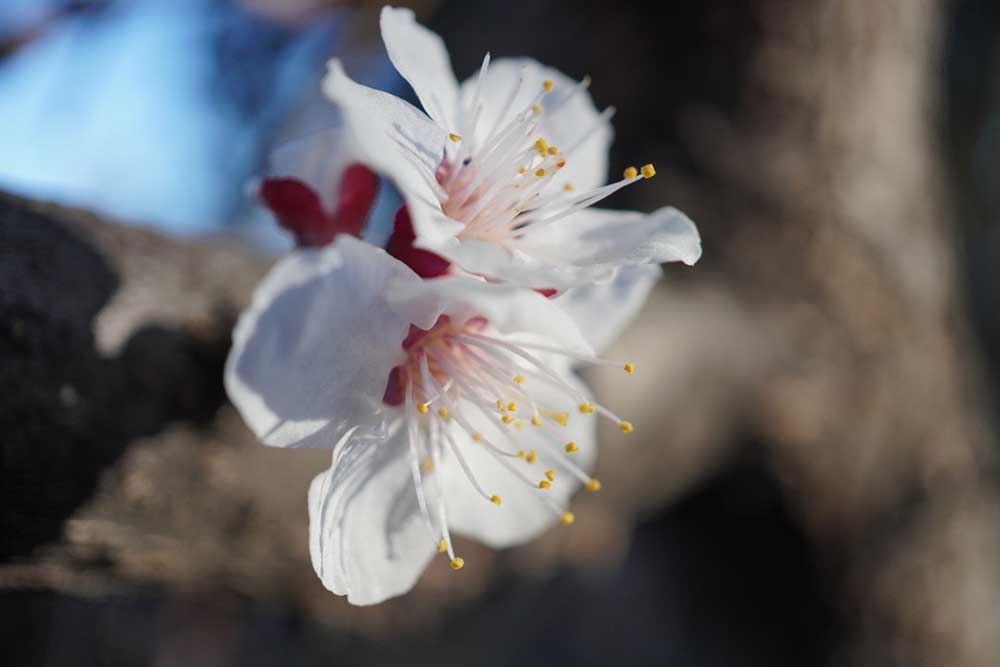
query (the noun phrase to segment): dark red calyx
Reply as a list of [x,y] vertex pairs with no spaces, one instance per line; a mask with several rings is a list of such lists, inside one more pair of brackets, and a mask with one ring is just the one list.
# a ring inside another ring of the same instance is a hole
[[387,252],[407,265],[422,278],[434,278],[447,274],[450,265],[449,261],[432,252],[414,247],[415,234],[407,208],[403,205],[395,215],[394,228],[386,247]]
[[268,178],[261,183],[259,194],[261,200],[275,215],[279,224],[293,234],[297,245],[301,247],[316,247],[329,244],[340,234],[360,235],[377,194],[378,186],[377,176],[369,169],[359,164],[352,164],[345,169],[339,183],[337,210],[331,214],[324,211],[320,197],[310,186],[300,180],[292,178]]
[[350,234],[354,236],[360,236],[367,218],[373,205],[378,192],[378,178],[374,172],[360,164],[351,164],[344,171],[341,178],[337,211],[334,216],[339,233]]

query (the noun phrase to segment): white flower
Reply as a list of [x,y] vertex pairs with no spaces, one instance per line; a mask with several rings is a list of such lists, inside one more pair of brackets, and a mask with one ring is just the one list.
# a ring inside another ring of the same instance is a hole
[[555,522],[573,523],[567,500],[581,484],[594,491],[600,484],[587,473],[596,455],[594,417],[604,416],[629,433],[633,426],[595,401],[570,369],[575,362],[602,363],[564,310],[534,291],[457,276],[425,281],[388,254],[349,236],[340,236],[332,246],[295,252],[281,260],[258,288],[251,306],[239,319],[226,369],[226,390],[248,425],[264,444],[283,447],[334,447],[332,468],[315,479],[309,491],[310,547],[314,567],[325,586],[356,604],[373,604],[409,590],[435,552],[446,554],[454,570],[465,564],[452,545],[453,531],[498,548],[528,540]]
[[562,289],[612,278],[620,267],[676,261],[692,264],[701,256],[701,245],[696,226],[678,210],[664,207],[648,215],[588,208],[615,191],[655,174],[654,166],[628,167],[621,179],[605,185],[607,149],[612,135],[609,111],[598,113],[587,91],[589,81],[575,82],[557,71],[527,59],[492,61],[488,52],[478,75],[458,85],[441,38],[416,23],[411,10],[383,8],[380,25],[390,59],[415,91],[427,115],[395,96],[359,85],[346,76],[338,60],[331,61],[323,90],[341,109],[350,146],[372,168],[391,177],[403,193],[412,219],[416,246],[447,258],[469,273],[530,287]]

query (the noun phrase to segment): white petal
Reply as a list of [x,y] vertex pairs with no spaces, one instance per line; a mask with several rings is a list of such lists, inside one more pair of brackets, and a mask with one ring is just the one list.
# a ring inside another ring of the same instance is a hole
[[335,211],[337,207],[341,175],[347,166],[361,161],[361,157],[351,150],[350,145],[345,140],[345,132],[343,128],[335,127],[317,131],[302,138],[279,146],[269,155],[267,169],[268,177],[289,177],[297,179],[309,185],[319,196],[325,210],[329,212]]
[[[511,59],[495,59],[490,64],[482,95],[483,111],[477,127],[476,137],[480,143],[493,128],[511,92],[518,84],[519,78],[523,76],[523,82],[511,109],[515,112],[524,111],[541,89],[545,80],[553,81],[553,91],[542,98],[539,134],[549,143],[565,151],[587,136],[567,157],[567,162],[555,183],[560,187],[565,182],[572,182],[578,191],[604,185],[607,174],[608,151],[613,137],[613,131],[609,122],[601,118],[588,91],[579,89],[565,104],[560,104],[578,83],[554,68],[547,67],[529,58]],[[463,108],[470,109],[475,94],[477,74],[463,82],[461,96]]]
[[529,287],[563,289],[612,279],[619,269],[627,266],[678,261],[692,266],[701,256],[701,242],[696,226],[682,212],[666,207],[649,214],[593,209],[582,210],[547,227],[526,231],[523,237],[510,243],[510,247],[478,241],[465,241],[454,244],[439,244],[431,249],[459,265],[500,280]]
[[540,257],[530,254],[536,250],[530,247],[528,252],[522,251],[519,244],[512,243],[510,247],[496,242],[477,240],[464,240],[453,243],[434,244],[420,241],[419,246],[437,253],[462,268],[512,284],[525,287],[566,289],[578,285],[613,279],[617,267],[613,265],[595,265],[582,267],[574,263],[572,258]]
[[328,65],[328,72],[323,82],[323,91],[342,111],[347,149],[360,157],[366,166],[390,178],[405,198],[417,235],[436,240],[451,238],[462,229],[462,224],[443,217],[438,198],[435,172],[442,159],[447,133],[425,115],[398,97],[355,83],[345,73],[340,62],[334,58]]
[[228,395],[258,439],[271,446],[330,446],[352,426],[375,423],[389,372],[402,355],[401,343],[409,331],[409,321],[392,310],[384,300],[386,284],[399,276],[419,280],[407,267],[378,249],[348,236],[340,236],[335,244],[322,249],[294,252],[278,263],[257,289],[251,307],[243,314],[233,332],[233,346],[226,364],[225,382]]
[[570,315],[599,355],[618,337],[621,332],[638,314],[646,300],[650,291],[662,275],[662,271],[658,265],[649,264],[627,267],[621,270],[612,281],[573,288],[555,298],[554,302]]
[[331,468],[314,479],[309,489],[310,551],[315,571],[327,588],[338,595],[346,595],[351,603],[359,605],[375,604],[404,593],[412,588],[434,553],[434,543],[419,509],[409,466],[405,429],[383,442],[349,436],[335,454]]
[[469,277],[453,276],[433,280],[419,281],[397,281],[388,298],[400,314],[414,322],[418,326],[427,330],[440,315],[447,315],[455,322],[463,322],[476,317],[484,317],[493,329],[502,333],[534,334],[555,343],[569,352],[584,355],[592,355],[592,349],[569,315],[549,300],[535,292],[504,284],[492,284]]
[[447,50],[442,40],[437,34],[417,23],[412,10],[385,6],[382,10],[380,20],[381,34],[390,59],[397,70],[412,87],[427,113],[443,128],[450,131],[456,131],[454,115],[457,109],[458,85],[451,66]]
[[[535,450],[540,458],[532,464],[520,459],[508,458],[509,462],[536,483],[544,478],[544,470],[553,469],[557,475],[548,491],[527,484],[499,463],[487,450],[484,444],[474,442],[467,436],[459,435],[457,444],[479,483],[487,493],[499,495],[503,500],[500,506],[494,505],[476,493],[457,462],[449,458],[442,472],[445,483],[449,522],[454,531],[475,539],[495,548],[502,548],[529,541],[558,521],[559,516],[543,503],[542,497],[548,498],[567,509],[571,497],[582,484],[554,462],[558,456],[570,460],[585,471],[590,471],[596,459],[596,416],[572,413],[565,428],[548,422],[544,427],[534,427],[525,419],[525,425],[520,431],[510,427],[498,427],[467,404],[461,408],[463,415],[471,415],[469,421],[497,446],[510,450]],[[574,410],[575,406],[562,406],[552,391],[531,387],[544,403],[554,408]],[[570,372],[563,378],[584,396],[590,396],[586,386]],[[580,449],[575,453],[566,455],[561,446],[572,440]],[[554,447],[545,444],[542,428],[554,434]],[[512,440],[504,440],[502,434],[507,434]]]
[[581,267],[607,265],[621,266],[679,261],[692,266],[701,257],[701,243],[697,228],[682,212],[670,207],[664,207],[650,214],[590,208],[578,212],[558,222],[535,231],[528,231],[517,244],[518,248],[538,258],[556,263],[571,263]]

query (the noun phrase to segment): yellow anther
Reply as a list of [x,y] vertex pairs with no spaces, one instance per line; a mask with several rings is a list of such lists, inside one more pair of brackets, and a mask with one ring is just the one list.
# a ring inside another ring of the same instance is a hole
[[474,432],[471,437],[474,442],[481,442],[483,438],[482,434],[478,432]]
[[442,539],[441,539],[438,544],[437,549],[438,553],[445,553],[447,550],[447,544],[446,540]]
[[591,478],[585,485],[586,489],[591,492],[596,492],[600,490],[602,485],[600,481],[595,478]]
[[545,170],[546,169],[540,168],[535,171],[535,176],[539,178],[541,178],[545,176]]
[[591,403],[581,403],[578,407],[580,414],[592,414],[595,410],[595,406]]
[[545,477],[550,481],[554,481],[555,477],[555,471],[550,469],[545,471]]
[[532,415],[530,422],[535,426],[539,426],[543,423],[542,422],[541,418],[537,415]]
[[531,107],[533,113],[537,115],[542,113],[542,108],[540,104],[536,103],[533,103]]
[[522,166],[518,168],[518,173],[519,175],[523,175],[527,173],[527,168],[523,166]]
[[567,443],[564,447],[565,452],[569,454],[578,451],[578,446],[572,441]]
[[542,86],[543,84],[543,90],[547,93],[552,91],[554,87],[554,84],[552,80],[544,80]]
[[656,175],[656,171],[652,163],[641,166],[641,173],[644,178],[649,179]]
[[538,487],[541,489],[546,490],[550,489],[552,485],[550,480],[544,479],[538,482]]
[[442,407],[438,409],[438,413],[441,418],[446,419],[449,417],[449,413],[447,408],[446,407]]
[[517,420],[514,424],[515,428],[519,430],[521,430],[522,429],[524,425],[523,421],[519,420]]
[[633,432],[634,428],[633,424],[628,421],[622,421],[619,423],[619,427],[622,432],[627,434]]
[[505,408],[503,402],[499,399],[497,399],[495,404],[498,410],[502,411],[501,412],[505,410]]
[[434,467],[434,463],[432,459],[426,457],[421,464],[421,468],[424,473],[429,474],[433,472],[435,468]]
[[575,189],[572,183],[568,182],[564,184],[563,189],[563,190],[567,192],[571,192]]
[[512,401],[507,404],[507,409],[511,412],[516,412],[517,408],[517,407],[516,403]]
[[553,156],[557,155],[558,153],[558,148],[555,146],[548,146],[547,151],[548,155]]
[[565,427],[567,425],[568,421],[569,414],[566,412],[558,412],[560,413],[555,413],[551,416],[556,422]]
[[534,146],[541,156],[545,155],[548,148],[548,144],[544,139],[540,137],[535,141]]
[[626,362],[623,367],[625,372],[629,374],[633,374],[635,370],[635,366],[634,364],[630,362]]
[[428,403],[421,403],[417,405],[418,410],[421,414],[425,414],[429,412],[429,407]]
[[518,450],[517,455],[518,458],[524,459],[526,455],[525,451],[523,450]]
[[570,525],[574,523],[575,517],[573,513],[568,511],[562,513],[560,517],[561,523],[565,525]]
[[513,379],[514,383],[519,385],[523,383],[525,379],[523,375],[518,374],[513,377]]
[[559,169],[564,168],[567,162],[565,159],[560,159],[556,164],[556,168]]
[[637,168],[633,166],[628,166],[624,171],[622,176],[626,179],[635,179],[639,174]]
[[464,566],[464,559],[460,557],[456,557],[451,560],[450,565],[452,569],[456,571],[462,569]]
[[526,461],[529,463],[533,463],[535,462],[537,458],[537,454],[534,450],[530,450],[527,454],[526,457]]
[[498,495],[492,495],[490,499],[491,502],[499,507],[502,503],[502,498]]
[[501,419],[504,424],[510,424],[514,421],[514,417],[510,415],[506,414],[504,414]]
[[461,136],[455,133],[449,133],[448,137],[451,141],[456,143],[462,140]]

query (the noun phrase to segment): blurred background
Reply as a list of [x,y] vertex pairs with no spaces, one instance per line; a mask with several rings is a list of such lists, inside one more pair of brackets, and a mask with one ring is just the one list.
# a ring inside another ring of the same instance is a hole
[[645,665],[1000,665],[1000,519],[996,467],[1000,356],[1000,4],[990,0],[691,0],[664,3],[447,0],[406,3],[447,41],[458,78],[471,76],[484,56],[531,56],[578,78],[589,73],[597,105],[618,107],[610,168],[655,161],[658,178],[615,195],[605,206],[646,210],[672,203],[698,222],[706,252],[696,268],[667,267],[665,280],[611,356],[637,360],[636,378],[588,374],[607,403],[628,406],[639,430],[628,442],[604,432],[598,471],[604,490],[575,501],[577,524],[502,554],[465,542],[466,568],[458,575],[436,560],[411,594],[373,608],[353,608],[323,589],[307,560],[305,490],[330,459],[322,452],[274,451],[258,446],[226,403],[221,380],[230,327],[272,258],[290,246],[268,215],[249,204],[245,189],[276,146],[338,121],[318,90],[328,57],[342,57],[352,77],[414,100],[388,62],[377,31],[379,3],[325,0],[6,0],[0,4],[0,387],[0,630],[5,664],[16,665]]

